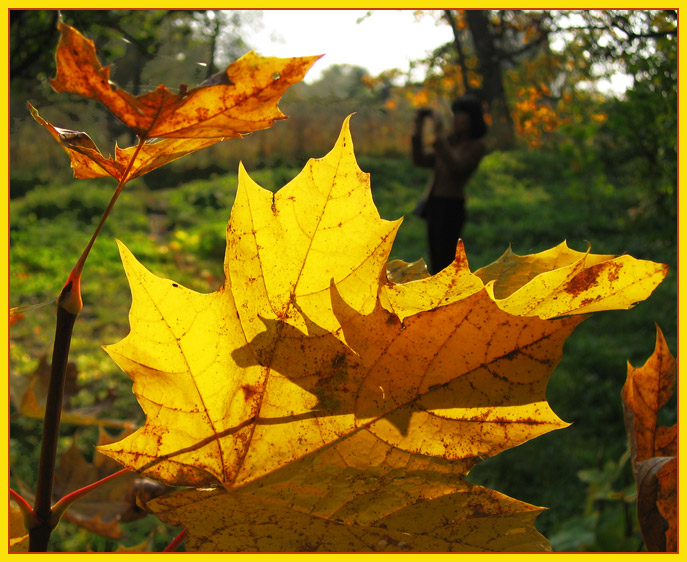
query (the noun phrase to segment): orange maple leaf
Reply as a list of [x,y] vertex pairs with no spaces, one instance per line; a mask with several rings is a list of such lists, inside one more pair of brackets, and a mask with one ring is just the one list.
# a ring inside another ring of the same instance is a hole
[[114,157],[104,155],[86,133],[57,127],[39,116],[37,110],[29,104],[32,116],[49,131],[68,153],[75,176],[80,179],[109,176],[121,181],[128,169],[127,180],[144,174],[182,156],[230,138],[240,137],[257,130],[268,128],[277,120],[286,118],[276,105],[288,87],[300,81],[319,56],[286,58],[262,57],[251,51],[230,65],[212,81],[192,89],[182,84],[175,95],[162,84],[153,91],[135,97],[110,82],[110,68],[101,66],[97,58],[94,44],[71,26],[58,22],[61,35],[56,54],[57,72],[51,83],[55,91],[72,93],[100,101],[141,139],[146,141],[145,145],[122,149],[115,147]]
[[630,446],[633,469],[637,486],[638,518],[647,550],[677,552],[677,423],[669,427],[658,426],[658,411],[670,400],[677,378],[677,364],[669,349],[661,330],[657,327],[657,335],[654,353],[642,367],[635,368],[628,363],[627,377],[622,393],[626,429]]
[[141,138],[225,138],[239,136],[247,132],[268,127],[277,119],[285,118],[275,104],[289,85],[300,80],[319,56],[283,59],[272,57],[261,57],[251,51],[227,67],[226,71],[212,84],[190,89],[183,84],[175,95],[162,84],[153,91],[135,97],[111,83],[109,67],[102,67],[97,58],[93,42],[87,39],[72,27],[61,22],[57,25],[61,35],[56,54],[57,74],[50,82],[56,92],[69,92],[98,100]]

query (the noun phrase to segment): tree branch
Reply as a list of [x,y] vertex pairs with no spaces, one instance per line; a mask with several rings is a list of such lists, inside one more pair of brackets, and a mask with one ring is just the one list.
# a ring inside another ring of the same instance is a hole
[[444,14],[452,30],[454,37],[454,43],[458,56],[459,63],[461,68],[461,76],[465,92],[471,92],[472,90],[469,83],[467,62],[465,56],[460,39],[459,31],[457,27],[457,23],[451,10],[444,10]]

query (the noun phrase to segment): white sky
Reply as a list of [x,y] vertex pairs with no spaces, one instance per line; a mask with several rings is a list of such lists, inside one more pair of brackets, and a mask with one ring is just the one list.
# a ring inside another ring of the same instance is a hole
[[390,68],[408,69],[409,61],[425,57],[429,51],[453,39],[449,25],[437,24],[431,16],[426,15],[417,21],[413,10],[374,10],[371,16],[358,23],[358,19],[366,15],[367,10],[263,10],[263,25],[251,32],[248,42],[259,55],[286,57],[325,54],[307,74],[305,81],[310,82],[317,79],[325,68],[334,64],[350,64],[364,67],[373,75]]
[[[248,40],[249,46],[261,55],[287,57],[325,54],[308,73],[304,81],[311,82],[318,79],[325,68],[334,64],[349,64],[364,67],[374,76],[390,68],[409,69],[409,61],[421,59],[437,47],[453,40],[452,31],[446,23],[437,23],[434,17],[428,13],[417,17],[414,10],[385,9],[372,11],[371,15],[365,18],[368,10],[315,10],[309,9],[271,10],[262,10],[262,24],[251,30]],[[625,75],[615,75],[611,81],[603,80],[595,85],[602,91],[622,92],[631,84]]]

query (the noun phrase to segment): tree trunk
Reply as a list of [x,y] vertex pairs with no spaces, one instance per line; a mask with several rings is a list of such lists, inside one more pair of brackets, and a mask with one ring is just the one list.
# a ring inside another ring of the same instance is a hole
[[461,75],[464,91],[467,93],[473,93],[468,77],[469,71],[457,23],[454,15],[451,10],[444,10],[444,15],[452,30],[454,37],[454,46],[455,46],[461,71]]
[[509,149],[515,147],[515,135],[513,122],[506,99],[502,76],[501,62],[489,24],[487,10],[466,10],[465,15],[469,30],[472,37],[482,79],[481,97],[487,103],[492,120],[491,130],[496,142],[496,147],[500,149]]

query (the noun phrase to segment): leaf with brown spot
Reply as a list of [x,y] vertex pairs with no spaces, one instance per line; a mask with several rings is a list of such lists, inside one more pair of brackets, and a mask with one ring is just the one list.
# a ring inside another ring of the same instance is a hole
[[[548,545],[535,531],[533,521],[538,509],[468,485],[463,477],[480,460],[566,425],[546,402],[546,381],[560,359],[565,339],[585,317],[578,315],[548,320],[504,311],[470,268],[461,242],[452,265],[436,275],[402,283],[388,281],[386,262],[400,221],[382,221],[373,202],[368,175],[358,169],[347,119],[333,150],[322,159],[311,160],[294,180],[274,194],[260,187],[240,167],[238,191],[227,229],[224,286],[214,293],[200,294],[149,273],[120,242],[120,251],[132,292],[131,331],[124,340],[105,349],[133,379],[133,389],[146,415],[146,424],[128,438],[99,449],[124,465],[172,485],[223,487],[223,491],[187,491],[150,506],[161,518],[189,529],[191,548],[221,550],[545,550]],[[218,519],[180,513],[207,500]]]
[[511,314],[553,318],[569,314],[586,314],[603,310],[631,308],[635,304],[645,299],[664,279],[669,269],[666,265],[644,260],[638,260],[630,256],[595,255],[588,252],[579,252],[571,250],[564,241],[559,246],[538,254],[518,257],[509,250],[497,262],[474,273],[482,279],[500,307]]
[[506,298],[541,274],[566,267],[582,260],[587,267],[615,258],[611,255],[597,255],[586,252],[580,252],[569,248],[565,241],[554,248],[535,254],[521,256],[514,253],[510,247],[498,260],[474,272],[486,284],[494,280],[493,292],[496,298],[501,299]]
[[677,544],[677,424],[670,427],[658,426],[658,412],[668,401],[672,395],[677,376],[677,364],[668,347],[660,328],[657,326],[656,346],[653,354],[642,367],[636,368],[628,364],[627,378],[622,393],[625,421],[638,493],[638,518],[647,550],[676,552]]

